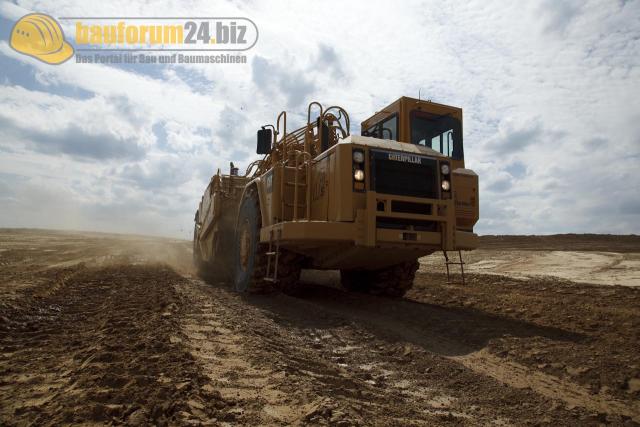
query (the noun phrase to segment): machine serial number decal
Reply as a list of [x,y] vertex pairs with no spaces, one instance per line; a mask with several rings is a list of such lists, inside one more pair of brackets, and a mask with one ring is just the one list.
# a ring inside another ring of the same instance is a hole
[[405,162],[410,163],[420,164],[423,162],[422,161],[421,157],[413,155],[402,154],[398,153],[388,153],[388,158],[389,160]]

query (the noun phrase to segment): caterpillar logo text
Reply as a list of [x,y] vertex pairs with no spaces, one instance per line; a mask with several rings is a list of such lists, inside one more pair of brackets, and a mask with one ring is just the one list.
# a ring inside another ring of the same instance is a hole
[[396,153],[390,153],[389,152],[388,157],[389,160],[398,161],[409,163],[421,164],[423,162],[422,161],[421,157],[412,155],[408,155]]

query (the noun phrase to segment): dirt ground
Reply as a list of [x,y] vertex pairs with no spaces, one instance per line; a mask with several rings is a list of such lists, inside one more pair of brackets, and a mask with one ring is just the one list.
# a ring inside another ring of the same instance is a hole
[[[482,236],[482,248],[463,254],[466,271],[472,273],[500,275],[520,279],[524,279],[549,276],[581,283],[608,285],[640,286],[640,237],[630,236],[561,235],[560,236]],[[422,272],[444,272],[443,256],[441,252],[421,260]]]
[[349,293],[338,289],[336,273],[304,272],[298,295],[244,296],[233,293],[225,283],[205,283],[193,275],[189,241],[101,234],[0,229],[0,425],[116,424],[155,425],[586,425],[640,425],[640,238],[631,236],[483,237],[481,250],[464,255],[468,263],[467,285],[447,284],[440,254],[424,258],[413,289],[399,301]]

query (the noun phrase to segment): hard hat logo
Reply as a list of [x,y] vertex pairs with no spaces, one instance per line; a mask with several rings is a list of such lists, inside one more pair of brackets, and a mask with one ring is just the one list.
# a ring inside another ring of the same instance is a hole
[[67,61],[74,53],[73,47],[65,40],[63,31],[60,25],[53,17],[44,14],[34,13],[23,16],[17,21],[12,30],[10,40],[10,46],[18,52],[35,58],[49,64],[57,65]]

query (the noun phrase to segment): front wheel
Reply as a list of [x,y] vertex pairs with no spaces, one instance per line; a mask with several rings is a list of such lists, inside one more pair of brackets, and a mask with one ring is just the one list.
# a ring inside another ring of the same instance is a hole
[[257,194],[250,190],[242,200],[235,232],[234,257],[234,287],[237,292],[266,293],[273,291],[271,284],[263,279],[266,273],[267,257],[265,247],[259,243],[259,232],[261,225],[261,220]]
[[[278,279],[276,283],[266,280],[268,258],[267,253],[268,245],[260,243],[261,218],[257,194],[250,190],[244,198],[241,204],[236,227],[234,251],[235,267],[234,287],[237,292],[259,293],[263,294],[281,291],[289,292],[297,285],[301,270],[299,257],[291,252],[280,248],[278,272]],[[275,258],[273,256],[270,274],[273,274]]]

